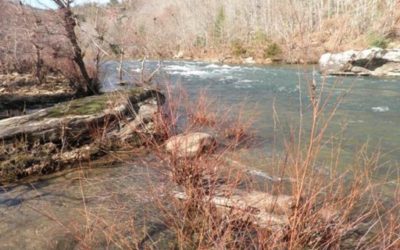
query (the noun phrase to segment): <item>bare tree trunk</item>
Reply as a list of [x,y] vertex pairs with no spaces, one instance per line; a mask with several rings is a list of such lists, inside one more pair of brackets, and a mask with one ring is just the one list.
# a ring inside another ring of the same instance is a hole
[[75,29],[76,23],[72,11],[68,8],[63,9],[64,13],[65,30],[66,30],[68,38],[73,46],[74,55],[73,59],[78,66],[84,81],[85,81],[85,84],[80,84],[80,89],[77,91],[82,91],[82,94],[97,94],[97,89],[94,82],[90,77],[87,71],[83,58],[82,52],[80,47],[75,33]]
[[120,53],[120,58],[118,70],[119,74],[119,82],[122,83],[123,83],[123,53],[124,52]]
[[34,45],[36,52],[36,60],[35,71],[35,75],[40,84],[41,82],[42,84],[44,78],[42,70],[43,66],[43,59],[41,57],[41,52],[42,48],[41,47],[34,43]]
[[69,40],[72,46],[74,55],[73,54],[73,59],[75,63],[76,63],[78,67],[84,82],[78,85],[77,94],[85,95],[96,94],[98,93],[98,89],[97,82],[89,76],[84,62],[83,57],[82,51],[79,45],[77,37],[75,32],[76,22],[72,11],[70,5],[74,1],[70,0],[65,1],[59,0],[53,0],[58,6],[60,10],[63,14],[64,27],[66,31]]

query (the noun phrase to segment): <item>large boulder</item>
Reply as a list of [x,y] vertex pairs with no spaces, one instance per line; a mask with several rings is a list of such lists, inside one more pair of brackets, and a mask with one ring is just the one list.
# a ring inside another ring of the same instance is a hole
[[210,134],[199,132],[194,133],[189,133],[187,134],[174,136],[168,139],[165,145],[166,151],[178,158],[190,158],[198,156],[203,152],[207,150],[211,150],[215,146],[216,142],[215,138]]
[[360,51],[351,50],[336,54],[328,53],[322,55],[319,62],[320,71],[325,74],[338,75],[357,75],[388,76],[396,76],[400,75],[400,49],[390,49],[372,48]]

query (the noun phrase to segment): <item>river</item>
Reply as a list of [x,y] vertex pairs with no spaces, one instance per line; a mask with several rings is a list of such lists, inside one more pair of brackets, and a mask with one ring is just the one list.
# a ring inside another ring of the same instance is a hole
[[[47,248],[72,249],[77,240],[77,236],[90,238],[91,226],[98,218],[90,215],[104,214],[104,218],[114,217],[123,222],[131,211],[136,211],[139,217],[146,212],[154,212],[144,192],[152,187],[142,178],[143,174],[157,179],[159,175],[156,170],[143,167],[143,161],[135,160],[122,166],[81,170],[70,170],[0,189],[0,249],[42,249]],[[282,137],[288,137],[290,128],[300,128],[300,112],[303,116],[302,126],[305,132],[309,129],[310,108],[307,101],[307,84],[314,77],[319,89],[324,79],[312,66],[238,66],[182,61],[163,61],[161,75],[156,78],[158,84],[171,84],[172,88],[180,84],[194,99],[201,89],[206,89],[210,97],[215,100],[219,108],[243,106],[244,119],[255,119],[252,129],[263,142],[255,151],[269,154],[275,149],[282,150]],[[400,78],[327,77],[325,85],[326,90],[336,98],[345,91],[350,91],[340,105],[326,134],[326,138],[332,138],[336,141],[341,141],[342,159],[341,167],[345,168],[353,161],[355,153],[367,142],[371,152],[379,148],[383,153],[383,163],[378,172],[377,178],[390,170],[398,169],[400,142]],[[105,92],[121,88],[130,88],[129,84],[122,86],[116,84],[118,77],[116,62],[107,62],[103,65],[102,88]],[[141,63],[136,61],[124,62],[124,79],[128,82],[138,81]],[[159,62],[149,61],[144,67],[149,71],[154,70]],[[273,119],[274,108],[279,118],[279,124]],[[99,246],[106,246],[108,242],[99,242]],[[328,154],[330,146],[326,146],[324,153]],[[78,234],[84,228],[85,235]],[[118,205],[125,202],[123,209]],[[149,163],[155,159],[148,158]]]
[[[310,128],[310,118],[311,112],[307,90],[307,86],[314,77],[318,89],[324,84],[324,96],[331,94],[333,97],[328,109],[335,103],[335,99],[345,92],[349,92],[342,101],[326,133],[325,138],[334,137],[341,141],[343,164],[350,163],[363,145],[368,144],[368,152],[379,150],[384,153],[383,157],[391,162],[390,167],[397,163],[400,159],[400,130],[398,126],[400,122],[400,78],[347,77],[321,76],[318,72],[317,66],[237,66],[185,61],[164,61],[162,65],[163,77],[158,80],[162,84],[181,85],[194,98],[201,90],[206,89],[207,93],[217,106],[227,109],[231,107],[242,107],[245,115],[254,120],[254,124],[252,128],[257,134],[265,139],[265,152],[269,152],[275,147],[282,148],[281,143],[277,142],[273,137],[287,137],[291,127],[298,128],[300,124],[300,109],[303,115],[302,128],[307,132]],[[120,88],[113,83],[118,82],[116,69],[118,64],[109,62],[104,65],[107,76],[103,78],[104,90]],[[137,74],[142,66],[139,62],[126,62],[124,69],[124,79],[129,82],[134,82],[138,80]],[[158,62],[149,62],[144,66],[150,72],[157,67]],[[279,118],[280,124],[274,126],[273,112],[274,107]],[[386,164],[382,172],[388,169]]]

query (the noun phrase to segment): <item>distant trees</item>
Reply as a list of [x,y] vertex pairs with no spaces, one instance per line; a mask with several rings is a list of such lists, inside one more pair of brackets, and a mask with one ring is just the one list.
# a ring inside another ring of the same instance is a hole
[[225,19],[226,19],[225,15],[225,11],[223,6],[221,6],[218,11],[218,13],[215,19],[215,22],[213,30],[213,36],[216,42],[222,42],[224,38],[224,31]]
[[[143,58],[172,57],[176,55],[188,56],[202,53],[224,57],[226,52],[239,56],[282,57],[289,60],[295,60],[303,55],[312,56],[310,51],[316,51],[314,58],[322,52],[340,49],[356,48],[362,46],[375,45],[386,46],[394,36],[400,36],[400,6],[398,0],[282,0],[278,1],[268,0],[146,0],[114,1],[111,6],[102,6],[89,5],[70,7],[74,0],[51,0],[58,6],[58,10],[45,11],[60,17],[56,25],[47,19],[40,25],[50,26],[54,24],[63,30],[63,43],[53,44],[49,47],[69,45],[62,53],[70,56],[81,78],[81,83],[78,87],[81,93],[93,93],[96,89],[96,82],[88,63],[91,56],[97,58],[96,63],[102,55],[116,56],[120,59],[132,57]],[[18,21],[10,21],[17,17],[0,15],[0,35],[6,30],[6,39],[0,39],[0,50],[8,53],[0,53],[0,60],[6,56],[15,60],[20,67],[21,57],[16,55],[22,53],[20,40],[27,38],[20,35],[21,31],[7,26],[17,26]],[[33,58],[45,57],[47,46],[40,42],[35,50],[30,43]],[[54,54],[60,55],[60,50],[54,48]],[[86,28],[84,32],[77,28],[79,23],[81,28]],[[34,31],[30,26],[28,31]],[[34,23],[31,18],[28,22]],[[121,49],[116,52],[115,48]]]
[[[274,42],[281,47],[282,51],[266,51],[265,55],[282,53],[286,56],[297,58],[296,50],[308,51],[309,46],[318,46],[322,50],[332,50],[336,48],[351,47],[357,42],[363,43],[362,36],[367,36],[369,32],[374,32],[383,37],[387,34],[396,34],[394,30],[400,11],[398,0],[282,0],[278,1],[268,0],[163,0],[136,0],[132,1],[123,1],[113,6],[105,16],[111,27],[108,31],[108,36],[112,43],[120,44],[123,39],[125,56],[143,57],[172,56],[185,52],[189,52],[199,50],[219,52],[224,48],[234,47],[238,43],[248,46],[262,45],[257,53],[263,54],[265,47],[271,44],[273,50]],[[364,39],[364,47],[368,44]],[[118,28],[113,27],[118,24]],[[240,52],[243,50],[234,50]]]

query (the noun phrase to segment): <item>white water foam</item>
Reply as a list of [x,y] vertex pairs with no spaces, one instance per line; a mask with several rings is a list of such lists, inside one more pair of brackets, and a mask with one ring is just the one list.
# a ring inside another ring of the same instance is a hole
[[388,106],[376,106],[378,107],[373,107],[371,108],[373,112],[388,112],[390,110]]
[[202,70],[202,68],[198,66],[190,65],[169,65],[165,67],[165,71],[170,74],[173,75],[191,76],[208,77],[208,76],[213,74],[214,73],[206,70]]
[[204,71],[198,70],[193,70],[189,71],[182,72],[179,74],[186,76],[206,76],[211,74],[211,72]]
[[242,79],[244,80],[240,80],[234,83],[234,88],[239,89],[246,89],[253,88],[253,85],[250,83],[254,83],[255,81],[247,79]]
[[225,64],[221,66],[223,67],[221,68],[228,69],[239,69],[242,67],[238,66],[230,66]]
[[205,67],[205,68],[209,68],[214,69],[215,68],[219,68],[222,66],[214,64],[210,64],[206,66]]
[[192,67],[185,65],[186,66],[178,65],[169,65],[164,67],[164,69],[167,71],[189,71],[194,69],[194,67]]
[[254,81],[247,79],[245,79],[238,82],[242,83],[251,83]]

